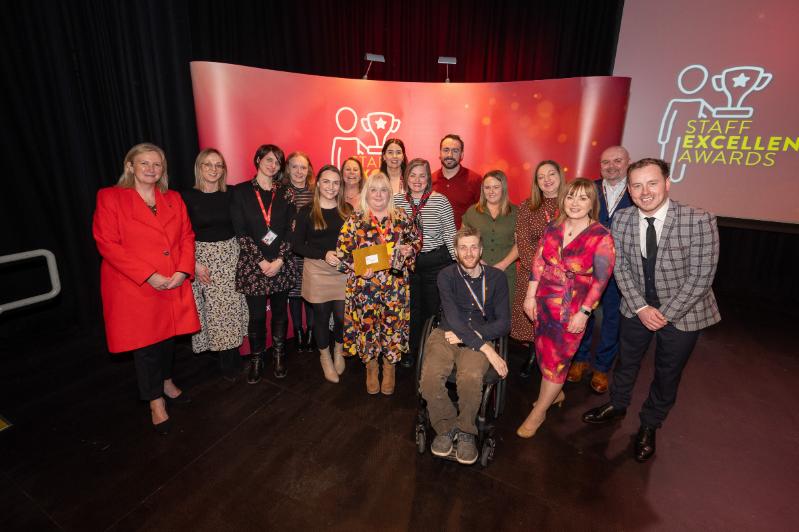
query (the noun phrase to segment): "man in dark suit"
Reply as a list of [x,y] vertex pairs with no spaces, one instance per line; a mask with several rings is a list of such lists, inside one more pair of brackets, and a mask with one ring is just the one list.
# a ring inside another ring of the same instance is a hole
[[[600,206],[599,219],[600,223],[610,229],[614,214],[619,211],[632,205],[627,188],[627,169],[630,163],[629,152],[622,146],[612,146],[602,152],[600,160],[601,179],[594,182],[596,187]],[[600,338],[593,367],[591,386],[596,393],[605,393],[608,388],[608,373],[613,364],[618,350],[621,294],[612,276],[601,299],[602,317],[600,327]],[[584,373],[590,366],[589,360],[591,355],[592,335],[594,324],[592,315],[586,326],[584,337],[573,359],[567,378],[571,382],[581,382]]]
[[715,217],[707,212],[669,200],[669,164],[659,159],[641,159],[628,167],[628,189],[635,206],[616,212],[612,230],[617,252],[615,276],[622,295],[619,357],[613,376],[609,402],[584,414],[583,421],[590,423],[604,423],[625,416],[642,360],[654,336],[656,342],[654,379],[639,415],[641,423],[635,442],[634,457],[640,462],[645,462],[655,454],[655,434],[675,402],[682,371],[697,342],[701,330],[721,320],[711,286],[716,270],[719,251],[719,241]]

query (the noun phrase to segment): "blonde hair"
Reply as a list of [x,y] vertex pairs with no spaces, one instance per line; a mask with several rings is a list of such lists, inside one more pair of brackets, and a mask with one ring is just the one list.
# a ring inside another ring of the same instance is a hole
[[[345,199],[343,179],[339,169],[333,165],[325,165],[319,171],[316,177],[317,184],[324,172],[330,171],[339,177],[340,186],[336,198],[338,214],[342,220],[346,220],[353,209]],[[315,230],[323,230],[327,228],[327,224],[322,214],[320,199],[320,187],[316,186],[314,190],[313,198],[310,216]]]
[[558,197],[559,197],[564,187],[564,176],[561,166],[555,160],[544,160],[539,162],[533,173],[532,187],[531,191],[530,204],[531,210],[534,211],[541,207],[544,197],[539,185],[537,175],[539,170],[545,165],[550,165],[555,168],[560,178],[560,180],[557,191]]
[[123,171],[118,181],[117,186],[124,188],[135,188],[135,179],[134,174],[128,166],[130,164],[132,168],[135,157],[143,153],[150,152],[155,152],[159,154],[162,160],[162,174],[156,185],[159,191],[163,193],[168,190],[168,184],[167,161],[163,149],[152,143],[141,143],[132,147],[127,153],[123,161]]
[[223,166],[222,175],[218,181],[217,180],[218,191],[225,192],[226,188],[227,166],[224,157],[221,152],[214,148],[206,148],[199,153],[195,160],[194,167],[195,183],[194,188],[204,192],[203,185],[205,181],[202,176],[201,167],[207,157],[212,154],[216,154],[222,161]]
[[484,213],[488,210],[487,201],[483,187],[485,181],[489,178],[493,178],[500,182],[501,186],[501,194],[499,214],[501,216],[508,215],[511,211],[511,204],[509,198],[507,177],[505,173],[500,170],[492,170],[485,174],[482,180],[480,190],[480,197],[477,204],[475,206],[475,210],[479,213]]
[[576,178],[563,187],[558,198],[559,215],[556,223],[562,223],[567,217],[566,211],[564,207],[566,197],[571,194],[576,194],[580,192],[584,192],[591,202],[592,206],[588,213],[589,218],[593,221],[597,221],[599,214],[599,205],[596,187],[592,181],[586,178]]
[[370,187],[378,185],[382,183],[386,188],[388,196],[388,202],[387,209],[389,217],[393,218],[395,213],[396,208],[394,203],[392,189],[390,180],[388,176],[381,172],[377,172],[368,176],[361,192],[359,206],[362,212],[362,220],[368,221],[371,214],[371,210],[367,202],[367,198]]

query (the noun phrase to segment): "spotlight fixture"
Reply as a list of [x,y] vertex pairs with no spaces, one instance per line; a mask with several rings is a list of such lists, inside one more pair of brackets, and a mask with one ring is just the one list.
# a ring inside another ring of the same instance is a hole
[[438,56],[438,64],[446,64],[446,77],[445,82],[448,83],[450,82],[449,75],[448,71],[449,65],[453,65],[457,64],[457,58],[450,56]]
[[364,60],[369,62],[367,69],[362,79],[368,79],[368,74],[373,62],[385,63],[385,59],[384,55],[369,53],[365,53]]

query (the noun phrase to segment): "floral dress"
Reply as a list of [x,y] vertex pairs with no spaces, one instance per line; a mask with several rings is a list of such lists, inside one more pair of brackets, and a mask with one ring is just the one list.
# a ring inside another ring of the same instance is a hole
[[[408,283],[409,271],[415,265],[415,256],[422,244],[415,225],[402,209],[395,209],[394,214],[376,222],[370,217],[364,218],[363,213],[357,211],[347,219],[342,227],[337,244],[337,254],[348,271],[345,293],[344,338],[344,351],[347,356],[359,355],[364,363],[383,355],[392,363],[397,363],[408,350],[409,318],[409,296]],[[385,242],[395,245],[399,242],[412,245],[414,253],[404,261],[404,275],[400,277],[392,275],[388,270],[378,271],[369,279],[354,275],[353,254],[354,249],[380,244]]]
[[532,268],[530,279],[539,281],[536,293],[537,315],[535,337],[537,358],[543,377],[552,382],[562,384],[565,380],[571,361],[585,333],[569,333],[566,329],[571,318],[583,306],[593,309],[597,306],[605,287],[611,276],[615,262],[615,249],[611,233],[598,222],[593,222],[567,245],[563,247],[563,224],[552,224],[547,226],[541,239]]

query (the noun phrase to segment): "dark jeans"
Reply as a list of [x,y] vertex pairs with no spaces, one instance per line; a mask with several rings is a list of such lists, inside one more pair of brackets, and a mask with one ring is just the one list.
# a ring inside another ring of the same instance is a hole
[[160,342],[134,350],[133,354],[140,396],[142,400],[150,401],[163,397],[163,381],[171,378],[174,356],[174,337]]
[[342,335],[344,312],[344,300],[330,301],[323,303],[313,303],[314,325],[314,334],[316,338],[316,344],[319,349],[323,349],[331,347],[329,324],[331,313],[333,317],[334,327],[333,333],[334,339],[341,339]]
[[415,271],[410,274],[410,323],[409,342],[410,354],[417,355],[421,341],[424,325],[428,318],[438,312],[440,305],[440,298],[437,285],[437,277],[440,270],[453,262],[446,246],[441,246],[436,249],[426,253],[422,253],[417,256]]
[[631,396],[640,368],[641,362],[654,336],[656,342],[655,351],[655,369],[654,378],[650,386],[648,397],[644,403],[639,415],[642,425],[659,429],[676,400],[677,391],[683,370],[699,338],[700,331],[681,331],[670,324],[655,332],[646,328],[637,317],[629,318],[622,316],[621,321],[620,348],[617,364],[613,374],[613,383],[610,390],[611,404],[617,408],[627,408],[631,401]]
[[287,304],[288,295],[286,291],[267,295],[245,296],[249,311],[248,333],[252,335],[257,335],[262,338],[266,338],[266,321],[267,299],[269,300],[271,311],[271,321],[270,325],[272,337],[285,338],[288,323]]
[[[600,325],[600,338],[593,367],[597,370],[607,373],[611,369],[619,347],[620,321],[621,316],[620,309],[620,303],[621,299],[620,292],[614,278],[612,276],[601,299],[602,313],[602,321]],[[592,336],[594,327],[594,316],[592,315],[586,325],[584,336],[572,362],[584,362],[589,361],[591,353]]]

